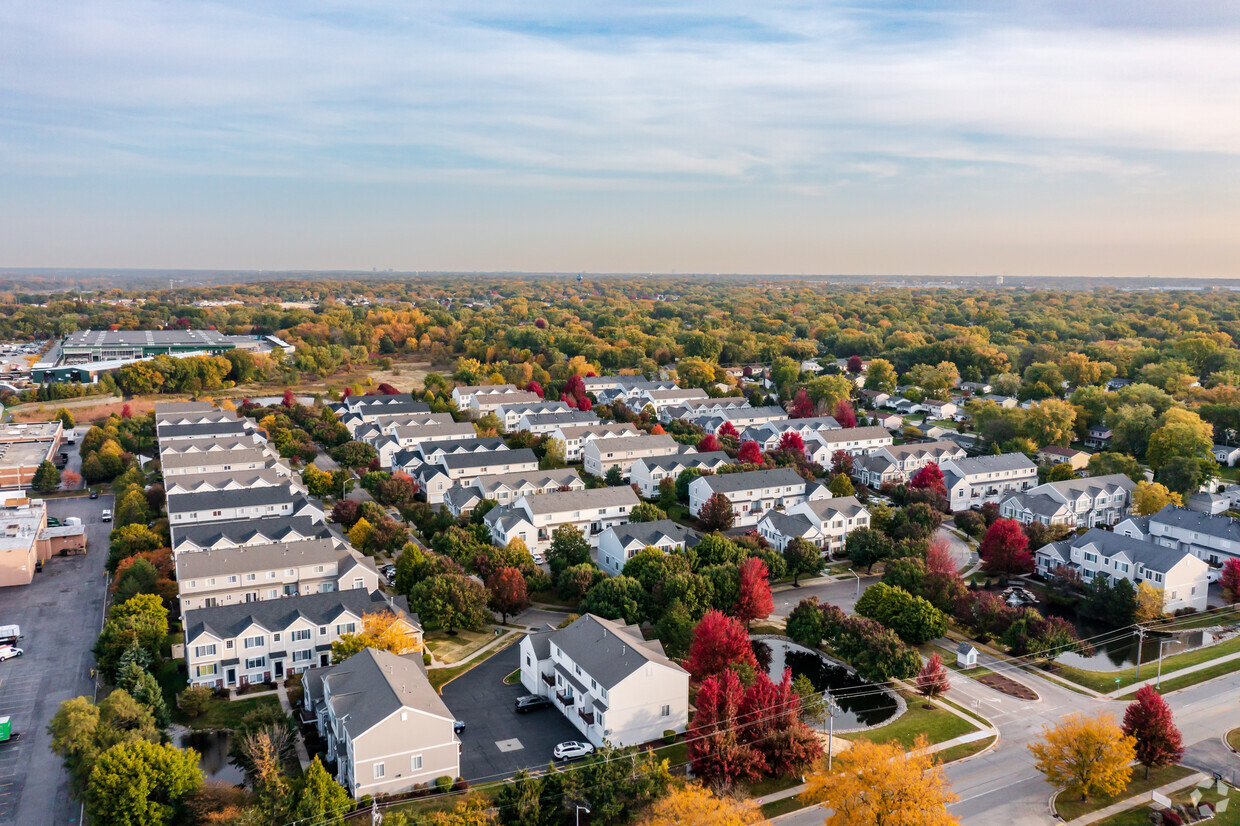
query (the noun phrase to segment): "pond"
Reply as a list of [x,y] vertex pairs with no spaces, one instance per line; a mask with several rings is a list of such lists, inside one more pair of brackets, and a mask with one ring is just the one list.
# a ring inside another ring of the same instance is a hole
[[[1047,613],[1057,613],[1072,622],[1081,639],[1090,639],[1095,651],[1089,656],[1074,653],[1062,654],[1055,661],[1063,665],[1093,671],[1121,671],[1135,666],[1137,661],[1138,636],[1134,630],[1119,629],[1075,616],[1071,611],[1062,613],[1047,608]],[[1170,656],[1201,645],[1203,636],[1201,631],[1188,631],[1173,635],[1161,634],[1147,634],[1141,648],[1141,664],[1157,663],[1161,642],[1164,656]]]
[[[764,644],[770,649],[769,673],[774,680],[781,679],[785,667],[790,668],[793,680],[804,673],[817,691],[830,691],[841,709],[835,716],[835,728],[845,730],[876,725],[884,722],[893,716],[898,708],[893,696],[849,672],[820,653],[789,641],[776,639],[755,641],[755,649]],[[763,652],[759,652],[759,663],[764,661]]]
[[175,729],[173,733],[173,741],[178,748],[194,748],[201,756],[199,765],[206,779],[236,785],[244,783],[245,779],[244,772],[229,760],[229,750],[232,734],[226,731],[197,732],[186,729]]

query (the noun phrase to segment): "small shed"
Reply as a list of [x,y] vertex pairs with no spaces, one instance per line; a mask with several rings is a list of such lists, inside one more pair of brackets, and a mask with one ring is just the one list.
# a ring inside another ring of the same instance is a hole
[[962,668],[971,668],[977,666],[977,649],[972,645],[966,642],[961,642],[957,648],[956,653],[956,664]]

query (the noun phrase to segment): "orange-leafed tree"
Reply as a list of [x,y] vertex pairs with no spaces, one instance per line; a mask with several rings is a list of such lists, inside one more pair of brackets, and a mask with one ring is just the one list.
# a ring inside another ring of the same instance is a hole
[[408,622],[391,611],[378,611],[363,614],[362,628],[356,632],[343,634],[332,645],[333,662],[339,663],[366,648],[374,648],[401,655],[422,650],[421,639]]
[[1073,712],[1054,727],[1045,726],[1042,740],[1027,746],[1036,759],[1036,766],[1052,785],[1066,787],[1067,794],[1080,794],[1081,800],[1096,795],[1116,795],[1125,789],[1131,776],[1131,765],[1136,758],[1136,740],[1125,734],[1110,714],[1088,715]]
[[687,783],[654,803],[648,812],[639,822],[639,826],[745,826],[766,822],[755,802],[737,797],[717,795],[709,789],[696,783]]

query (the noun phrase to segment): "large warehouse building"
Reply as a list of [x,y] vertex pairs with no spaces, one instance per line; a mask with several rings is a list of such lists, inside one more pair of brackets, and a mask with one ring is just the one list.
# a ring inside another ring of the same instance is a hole
[[182,355],[192,353],[220,354],[237,346],[230,338],[215,330],[158,330],[154,331],[80,331],[68,335],[61,345],[60,360],[62,364],[132,359],[162,355]]

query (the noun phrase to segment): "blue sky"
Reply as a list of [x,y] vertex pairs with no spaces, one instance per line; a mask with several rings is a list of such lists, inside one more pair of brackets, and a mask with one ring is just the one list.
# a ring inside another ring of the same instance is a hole
[[0,12],[0,265],[495,270],[1240,276],[1240,3],[1085,2],[762,3],[402,2],[200,2],[8,0]]

